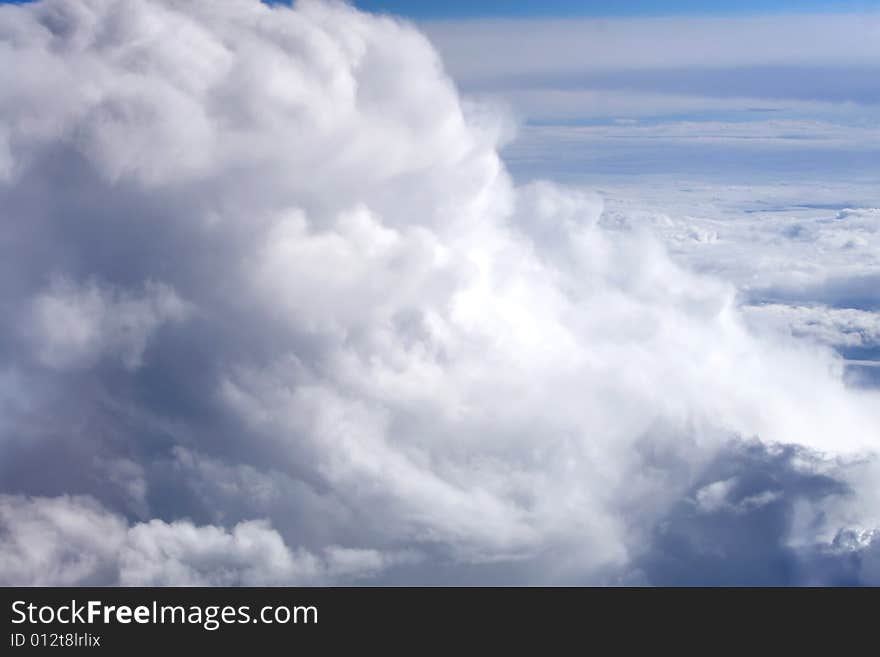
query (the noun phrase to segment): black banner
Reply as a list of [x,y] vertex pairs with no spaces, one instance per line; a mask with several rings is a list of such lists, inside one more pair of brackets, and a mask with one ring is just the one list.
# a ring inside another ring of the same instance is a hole
[[835,590],[678,589],[346,588],[10,588],[2,589],[5,655],[50,650],[103,651],[114,654],[143,649],[248,649],[276,646],[316,649],[405,647],[463,649],[475,638],[501,645],[549,647],[575,641],[585,646],[612,640],[617,648],[645,644],[675,646],[708,632],[730,644],[751,636],[803,639],[810,632],[822,631],[821,637],[833,639],[835,626],[845,631],[838,638],[852,639],[860,634],[874,643],[873,591]]

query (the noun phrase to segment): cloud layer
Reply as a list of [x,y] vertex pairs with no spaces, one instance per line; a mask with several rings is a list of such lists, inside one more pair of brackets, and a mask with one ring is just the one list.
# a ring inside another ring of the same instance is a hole
[[485,19],[424,21],[423,27],[440,50],[452,74],[468,90],[503,97],[531,118],[582,118],[600,115],[652,116],[687,112],[767,106],[829,111],[842,104],[844,112],[857,112],[859,106],[875,106],[879,99],[874,82],[880,65],[880,12],[866,10],[858,13],[834,13],[693,17],[669,17]]
[[514,186],[496,152],[507,121],[490,110],[462,102],[427,39],[410,26],[334,3],[301,2],[293,10],[249,1],[46,0],[22,7],[0,7],[0,114],[0,205],[4,227],[0,240],[0,479],[2,483],[0,577],[6,583],[222,584],[392,582],[597,583],[631,581],[665,582],[665,559],[694,557],[659,528],[724,537],[706,517],[774,530],[766,555],[784,551],[801,561],[858,559],[846,576],[869,581],[880,502],[872,457],[880,432],[877,392],[847,386],[841,359],[830,349],[785,335],[753,333],[739,309],[734,286],[676,265],[647,231],[606,227],[599,197],[548,183]]

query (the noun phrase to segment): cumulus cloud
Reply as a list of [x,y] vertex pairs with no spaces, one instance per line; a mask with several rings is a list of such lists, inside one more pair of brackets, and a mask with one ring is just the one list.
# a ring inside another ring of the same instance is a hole
[[829,308],[825,306],[802,306],[778,304],[765,304],[754,306],[746,306],[744,310],[749,318],[762,327],[773,326],[779,329],[789,330],[794,334],[811,338],[822,343],[843,347],[871,347],[880,343],[880,317],[877,313],[851,308]]
[[[5,231],[0,239],[1,347],[5,362],[0,387],[5,582],[23,583],[247,584],[352,581],[428,581],[439,571],[447,581],[603,582],[631,576],[658,577],[646,555],[659,540],[655,528],[686,499],[716,513],[735,503],[746,517],[779,502],[762,491],[729,502],[733,488],[705,494],[706,471],[736,436],[859,456],[876,448],[880,415],[876,392],[848,388],[840,359],[830,350],[785,335],[755,335],[739,312],[734,286],[677,265],[647,230],[603,225],[601,199],[549,183],[515,186],[497,156],[507,119],[463,105],[429,41],[411,26],[331,2],[300,2],[293,10],[249,1],[46,0],[25,6],[0,6],[5,151],[0,200]],[[832,503],[804,543],[829,545],[840,529],[868,530],[876,520],[876,483],[859,474],[846,504]],[[842,466],[832,480],[850,477]]]
[[210,525],[198,526],[185,519],[167,523],[157,519],[129,526],[123,518],[111,512],[89,497],[30,498],[4,495],[0,499],[0,521],[4,530],[0,563],[0,578],[8,585],[226,586],[313,585],[368,576],[387,567],[392,557],[373,551],[328,546],[320,556],[304,550],[291,551],[281,537],[265,519],[240,522],[228,530]]
[[23,330],[32,341],[37,358],[47,366],[59,369],[89,365],[102,355],[118,356],[126,368],[133,369],[139,366],[150,334],[166,321],[181,320],[185,318],[188,308],[170,288],[147,281],[144,292],[137,296],[102,289],[95,282],[80,287],[62,278],[34,298],[26,324]]

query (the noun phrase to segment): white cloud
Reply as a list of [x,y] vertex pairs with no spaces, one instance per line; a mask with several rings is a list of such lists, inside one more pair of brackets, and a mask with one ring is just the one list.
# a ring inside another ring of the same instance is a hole
[[[2,442],[12,464],[69,454],[84,471],[65,492],[87,491],[107,506],[63,496],[36,471],[20,485],[40,498],[5,500],[10,582],[90,581],[115,568],[121,583],[276,583],[376,577],[417,553],[432,567],[511,567],[529,582],[599,581],[650,542],[651,529],[696,481],[702,468],[733,435],[796,443],[835,453],[876,449],[880,414],[876,393],[850,390],[833,353],[787,337],[754,335],[737,309],[735,286],[679,266],[647,231],[603,223],[601,202],[590,194],[547,183],[516,187],[500,162],[494,140],[505,136],[506,118],[464,109],[429,42],[413,28],[333,3],[301,2],[292,10],[241,0],[227,3],[100,0],[55,0],[0,10],[0,33],[10,69],[33,72],[3,94],[13,165],[0,187],[0,206],[11,229],[1,242],[3,303],[10,317],[26,317],[40,368],[19,354],[9,367],[28,384],[29,409],[17,412],[3,432],[36,437],[28,444]],[[143,522],[128,525],[114,510],[133,501]],[[118,501],[119,477],[135,471],[139,483]],[[101,281],[45,286],[45,271],[58,271],[65,281]],[[187,303],[198,309],[171,331],[157,330],[163,322],[184,318]],[[32,561],[26,546],[46,535]],[[107,366],[107,357],[123,361],[123,372]],[[56,565],[67,560],[77,565],[66,574]],[[877,487],[866,479],[860,500]]]
[[124,518],[109,511],[93,499],[85,497],[28,498],[3,494],[0,498],[0,556],[0,579],[9,585],[121,585],[125,586],[290,585],[313,585],[374,575],[396,562],[413,560],[411,555],[382,554],[373,550],[328,546],[322,555],[288,548],[278,533],[264,519],[242,522],[229,529],[209,525],[199,526],[185,520],[168,523],[158,520],[128,525]]
[[79,585],[98,582],[108,577],[107,568],[112,568],[112,561],[125,533],[125,523],[121,518],[109,513],[93,500],[66,496],[31,501],[15,496],[3,495],[0,499],[0,524],[3,528],[0,555],[0,578],[6,585]]
[[824,306],[793,306],[778,304],[764,304],[766,305],[747,306],[743,309],[749,319],[761,327],[773,326],[778,329],[789,330],[795,335],[809,337],[823,343],[843,347],[871,347],[880,344],[880,317],[877,313],[848,308],[835,309]]
[[87,367],[102,355],[117,356],[127,369],[136,369],[140,364],[150,335],[162,324],[169,321],[180,321],[186,318],[191,309],[168,286],[147,281],[142,294],[134,295],[109,288],[103,288],[94,282],[78,286],[67,279],[60,278],[33,300],[24,330],[32,343],[38,359],[47,366],[62,369],[70,367]]
[[713,482],[702,487],[695,494],[696,507],[703,513],[729,512],[742,514],[754,509],[762,507],[779,499],[781,495],[779,491],[766,490],[756,494],[747,496],[731,502],[731,494],[737,484],[736,477]]
[[396,561],[395,555],[384,555],[376,551],[328,546],[324,556],[317,556],[302,549],[291,551],[281,537],[266,521],[254,520],[240,523],[228,530],[212,526],[196,526],[183,520],[169,523],[153,520],[130,527],[119,555],[119,584],[131,586],[232,586],[313,585],[377,574]]

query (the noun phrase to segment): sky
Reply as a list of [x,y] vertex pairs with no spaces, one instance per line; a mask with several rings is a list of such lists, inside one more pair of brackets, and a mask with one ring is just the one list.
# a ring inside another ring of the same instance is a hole
[[479,0],[475,1],[457,0],[442,2],[395,0],[357,0],[354,4],[365,11],[380,12],[417,19],[498,17],[505,18],[539,17],[620,16],[661,16],[771,14],[826,12],[867,11],[880,9],[880,4],[875,0],[719,0],[712,2],[697,0],[607,0],[603,1],[581,0],[551,0],[540,2],[525,0]]
[[[864,11],[877,10],[880,6],[876,0],[763,0],[705,2],[698,0],[664,0],[659,2],[647,0],[597,1],[585,0],[549,0],[542,2],[526,0],[482,0],[474,1],[454,0],[442,3],[420,0],[354,0],[352,4],[366,12],[383,13],[415,19],[431,18],[544,17],[680,15],[725,15],[767,13],[792,13]],[[23,4],[34,0],[0,0],[0,4]],[[284,0],[279,0],[277,4],[292,4]]]
[[[514,114],[521,138],[507,153],[515,176],[544,176],[539,159],[552,142],[551,167],[595,185],[605,177],[677,172],[698,179],[721,173],[726,182],[745,184],[796,179],[813,183],[860,179],[868,192],[878,178],[878,99],[875,82],[880,71],[880,16],[876,12],[826,14],[802,13],[765,15],[745,13],[726,16],[634,16],[606,18],[515,18],[426,20],[420,24],[443,55],[444,62],[464,94],[499,103]],[[562,130],[568,128],[568,139],[559,139]]]
[[875,585],[880,583],[880,230],[876,76],[880,63],[877,16],[852,5],[781,11],[694,12],[673,2],[661,14],[554,11],[552,16],[446,13],[373,14],[342,3],[306,0],[289,7],[248,0],[44,0],[0,7],[0,365],[0,583],[14,585],[382,585],[405,584],[579,585]]

